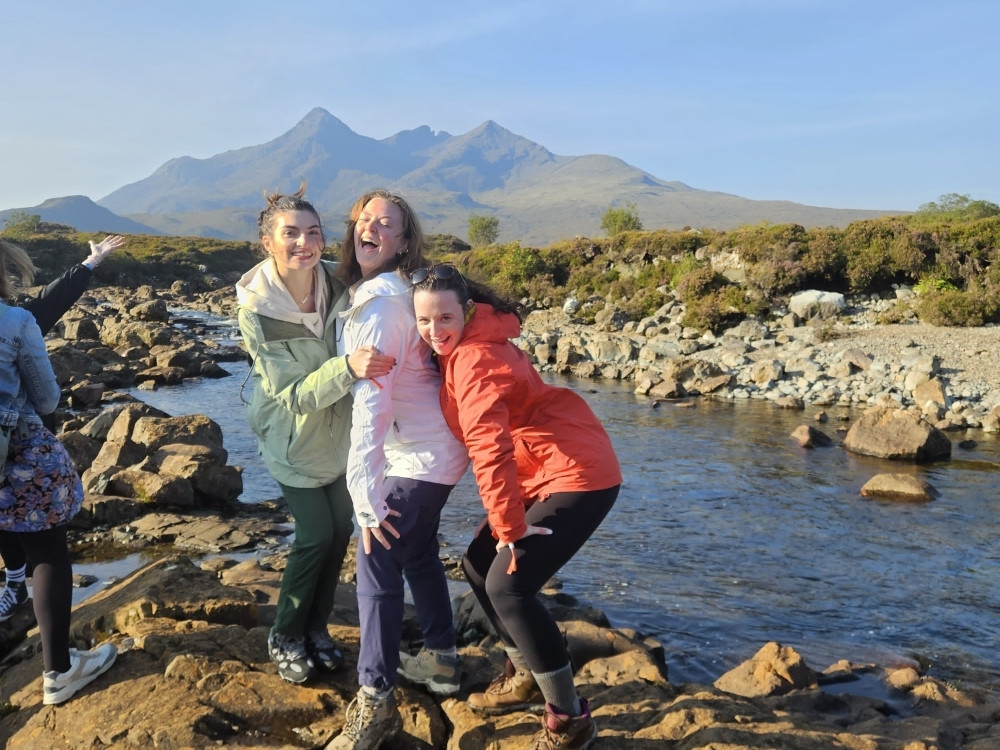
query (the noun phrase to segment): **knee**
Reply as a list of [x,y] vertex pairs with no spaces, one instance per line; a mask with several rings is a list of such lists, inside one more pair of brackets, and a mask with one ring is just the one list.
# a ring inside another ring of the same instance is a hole
[[359,571],[356,587],[357,597],[381,601],[392,601],[397,600],[402,601],[404,597],[404,588],[401,580],[382,578],[374,578],[370,576],[362,576]]
[[480,589],[484,588],[485,578],[485,572],[480,572],[473,563],[469,556],[466,555],[462,557],[461,565],[463,573],[466,579],[473,588]]
[[514,577],[507,574],[504,570],[494,571],[486,576],[483,587],[486,594],[497,609],[501,609],[504,602],[511,602],[521,597],[516,587],[516,581]]
[[311,534],[307,536],[301,536],[297,533],[294,541],[292,547],[301,553],[309,556],[324,557],[328,555],[335,547],[335,538],[331,535],[319,535]]

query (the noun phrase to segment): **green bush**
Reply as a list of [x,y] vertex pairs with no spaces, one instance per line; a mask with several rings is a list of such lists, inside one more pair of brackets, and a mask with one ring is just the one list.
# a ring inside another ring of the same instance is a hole
[[944,289],[939,291],[932,291],[920,297],[917,306],[917,313],[921,321],[940,326],[981,326],[989,322],[996,322],[1000,316],[1000,303],[994,294],[986,294],[980,289],[965,291],[954,289]]

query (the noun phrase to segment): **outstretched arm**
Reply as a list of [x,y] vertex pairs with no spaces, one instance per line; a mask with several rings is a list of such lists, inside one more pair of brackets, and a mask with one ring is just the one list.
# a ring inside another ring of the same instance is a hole
[[111,251],[123,245],[125,240],[122,236],[113,235],[107,237],[100,243],[90,242],[91,254],[83,263],[72,266],[56,279],[42,289],[36,297],[26,300],[21,307],[32,313],[43,335],[47,334],[80,297],[87,287],[93,270]]

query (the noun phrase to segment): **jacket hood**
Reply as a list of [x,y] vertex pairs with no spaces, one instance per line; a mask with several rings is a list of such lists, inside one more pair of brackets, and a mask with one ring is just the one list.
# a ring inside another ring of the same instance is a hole
[[412,288],[409,282],[403,279],[394,271],[389,271],[362,282],[355,291],[353,302],[353,307],[358,307],[376,297],[391,297],[409,294]]
[[[318,313],[304,313],[300,311],[278,276],[273,259],[269,257],[246,272],[236,284],[237,300],[239,304],[255,314],[286,322],[301,324],[311,327],[319,318]],[[329,302],[329,288],[328,277],[332,275],[336,268],[336,263],[321,260],[314,270],[316,276],[317,310],[326,309]]]
[[484,303],[476,303],[476,312],[468,322],[463,333],[462,341],[484,341],[494,343],[502,343],[511,339],[519,338],[521,334],[521,322],[515,314],[507,312],[499,312],[491,305]]
[[358,314],[365,304],[376,298],[387,298],[397,304],[412,308],[411,295],[412,288],[409,282],[403,279],[394,271],[389,271],[364,281],[355,289],[350,309],[340,313],[341,319],[349,319]]

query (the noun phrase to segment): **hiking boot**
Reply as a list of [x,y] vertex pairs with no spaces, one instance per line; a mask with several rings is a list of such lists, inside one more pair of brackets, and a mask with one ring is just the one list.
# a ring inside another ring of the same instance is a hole
[[343,656],[337,645],[325,628],[321,630],[307,632],[305,636],[305,647],[312,660],[319,669],[326,672],[335,672],[343,665]]
[[117,658],[117,648],[112,644],[106,643],[88,651],[79,651],[73,648],[69,649],[70,667],[66,672],[43,671],[43,705],[60,704],[68,700],[76,693],[110,668]]
[[14,582],[8,582],[1,596],[0,594],[0,622],[4,622],[10,619],[19,607],[27,601],[28,597],[27,585],[24,581]]
[[412,656],[405,652],[400,652],[400,664],[397,670],[398,674],[415,684],[423,685],[432,693],[439,695],[453,695],[459,691],[461,675],[461,659],[457,656],[452,656],[421,649],[417,654]]
[[272,630],[268,637],[268,653],[271,660],[277,667],[279,676],[286,681],[298,684],[305,682],[314,674],[314,664],[307,651],[304,637],[290,637],[279,634]]
[[572,717],[556,713],[550,704],[546,704],[546,712],[542,719],[542,730],[533,739],[532,750],[583,750],[590,747],[597,737],[597,727],[590,714],[589,707],[586,700],[580,699],[582,716]]
[[327,744],[325,750],[376,750],[384,742],[401,730],[403,722],[395,701],[394,691],[390,690],[380,696],[373,695],[362,688],[347,707],[345,724],[340,735]]
[[510,660],[507,660],[504,674],[495,678],[484,692],[471,694],[467,700],[471,709],[487,715],[498,715],[518,710],[542,711],[546,703],[531,671],[516,669]]

